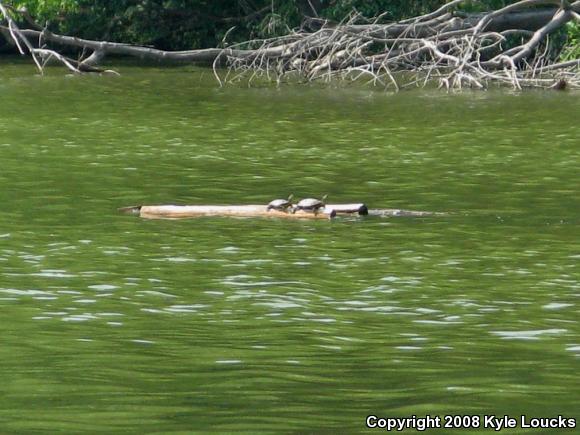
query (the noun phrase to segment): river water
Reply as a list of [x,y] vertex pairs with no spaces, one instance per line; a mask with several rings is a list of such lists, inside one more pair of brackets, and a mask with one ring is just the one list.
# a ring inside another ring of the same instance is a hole
[[[58,68],[45,77],[36,76],[31,64],[0,63],[0,367],[0,431],[4,433],[156,432],[165,433],[355,433],[365,431],[365,416],[482,415],[579,418],[580,392],[580,149],[579,94],[548,92],[466,92],[458,94],[421,90],[391,94],[371,89],[306,86],[218,87],[209,70],[120,67],[122,77],[71,77]],[[149,221],[116,213],[117,207],[139,204],[215,204],[264,203],[291,193],[298,197],[328,195],[332,202],[365,202],[368,206],[449,212],[446,216],[423,218],[348,218],[313,222],[269,219],[206,218],[176,221]]]

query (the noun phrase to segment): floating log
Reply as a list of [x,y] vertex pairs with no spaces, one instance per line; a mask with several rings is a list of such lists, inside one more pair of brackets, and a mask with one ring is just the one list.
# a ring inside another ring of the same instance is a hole
[[298,219],[330,219],[336,217],[336,211],[327,207],[316,213],[308,211],[299,210],[294,213],[276,210],[268,210],[266,205],[215,205],[193,206],[165,205],[145,205],[120,208],[119,211],[130,214],[136,214],[143,218],[156,219],[169,219],[188,218],[208,216],[251,217],[272,217]]
[[154,219],[171,219],[190,218],[207,216],[252,217],[272,217],[296,219],[331,219],[338,215],[366,215],[380,217],[414,217],[443,216],[447,213],[408,210],[398,209],[368,209],[366,205],[362,203],[352,204],[328,204],[317,212],[298,210],[294,214],[290,211],[268,210],[266,205],[214,205],[192,206],[166,205],[148,205],[124,207],[117,209],[122,213],[138,215],[143,218]]

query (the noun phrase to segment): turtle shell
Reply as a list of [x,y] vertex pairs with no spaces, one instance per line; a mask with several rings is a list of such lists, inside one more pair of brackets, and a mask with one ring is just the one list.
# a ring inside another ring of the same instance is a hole
[[298,207],[304,208],[308,208],[321,207],[324,205],[321,200],[313,198],[305,198],[299,202],[297,203]]
[[305,209],[311,209],[324,207],[324,203],[321,200],[313,198],[305,198],[298,202],[297,206],[300,208]]
[[290,195],[288,199],[276,199],[270,202],[267,207],[267,210],[275,209],[276,210],[284,210],[292,206],[291,199],[292,201],[292,195]]
[[282,208],[290,206],[292,204],[286,199],[278,199],[271,201],[268,205],[268,207],[273,208]]

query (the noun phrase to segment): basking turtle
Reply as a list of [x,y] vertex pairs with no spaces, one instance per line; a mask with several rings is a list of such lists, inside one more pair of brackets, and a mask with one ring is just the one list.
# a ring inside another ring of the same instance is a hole
[[276,199],[270,202],[267,207],[267,211],[269,211],[273,209],[275,210],[282,211],[286,211],[293,206],[291,202],[293,197],[291,193],[287,199]]
[[326,199],[328,195],[324,195],[321,199],[309,198],[305,198],[298,202],[293,211],[299,210],[310,211],[317,213],[320,209],[325,207],[326,203]]

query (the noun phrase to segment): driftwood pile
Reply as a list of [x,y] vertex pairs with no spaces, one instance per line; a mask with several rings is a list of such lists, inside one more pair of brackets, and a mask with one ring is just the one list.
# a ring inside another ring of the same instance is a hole
[[[434,84],[449,89],[474,88],[485,89],[495,84],[521,89],[526,87],[555,88],[580,88],[580,59],[561,62],[549,39],[571,20],[580,20],[580,1],[556,0],[521,0],[499,10],[477,14],[465,14],[456,9],[466,0],[454,0],[432,13],[393,23],[383,23],[383,17],[365,21],[356,15],[340,23],[310,19],[306,26],[285,36],[264,40],[253,40],[223,48],[182,51],[165,51],[119,43],[87,40],[55,34],[38,26],[26,12],[11,10],[0,0],[0,32],[24,54],[30,54],[41,74],[48,61],[56,59],[75,73],[102,71],[98,66],[107,55],[124,55],[162,62],[191,62],[212,64],[219,83],[265,78],[278,83],[288,80],[310,81],[343,79],[356,81],[365,80],[389,89],[397,89]],[[53,47],[75,48],[92,54],[81,60],[69,59]],[[12,18],[17,14],[23,16],[31,28],[20,29]]]

